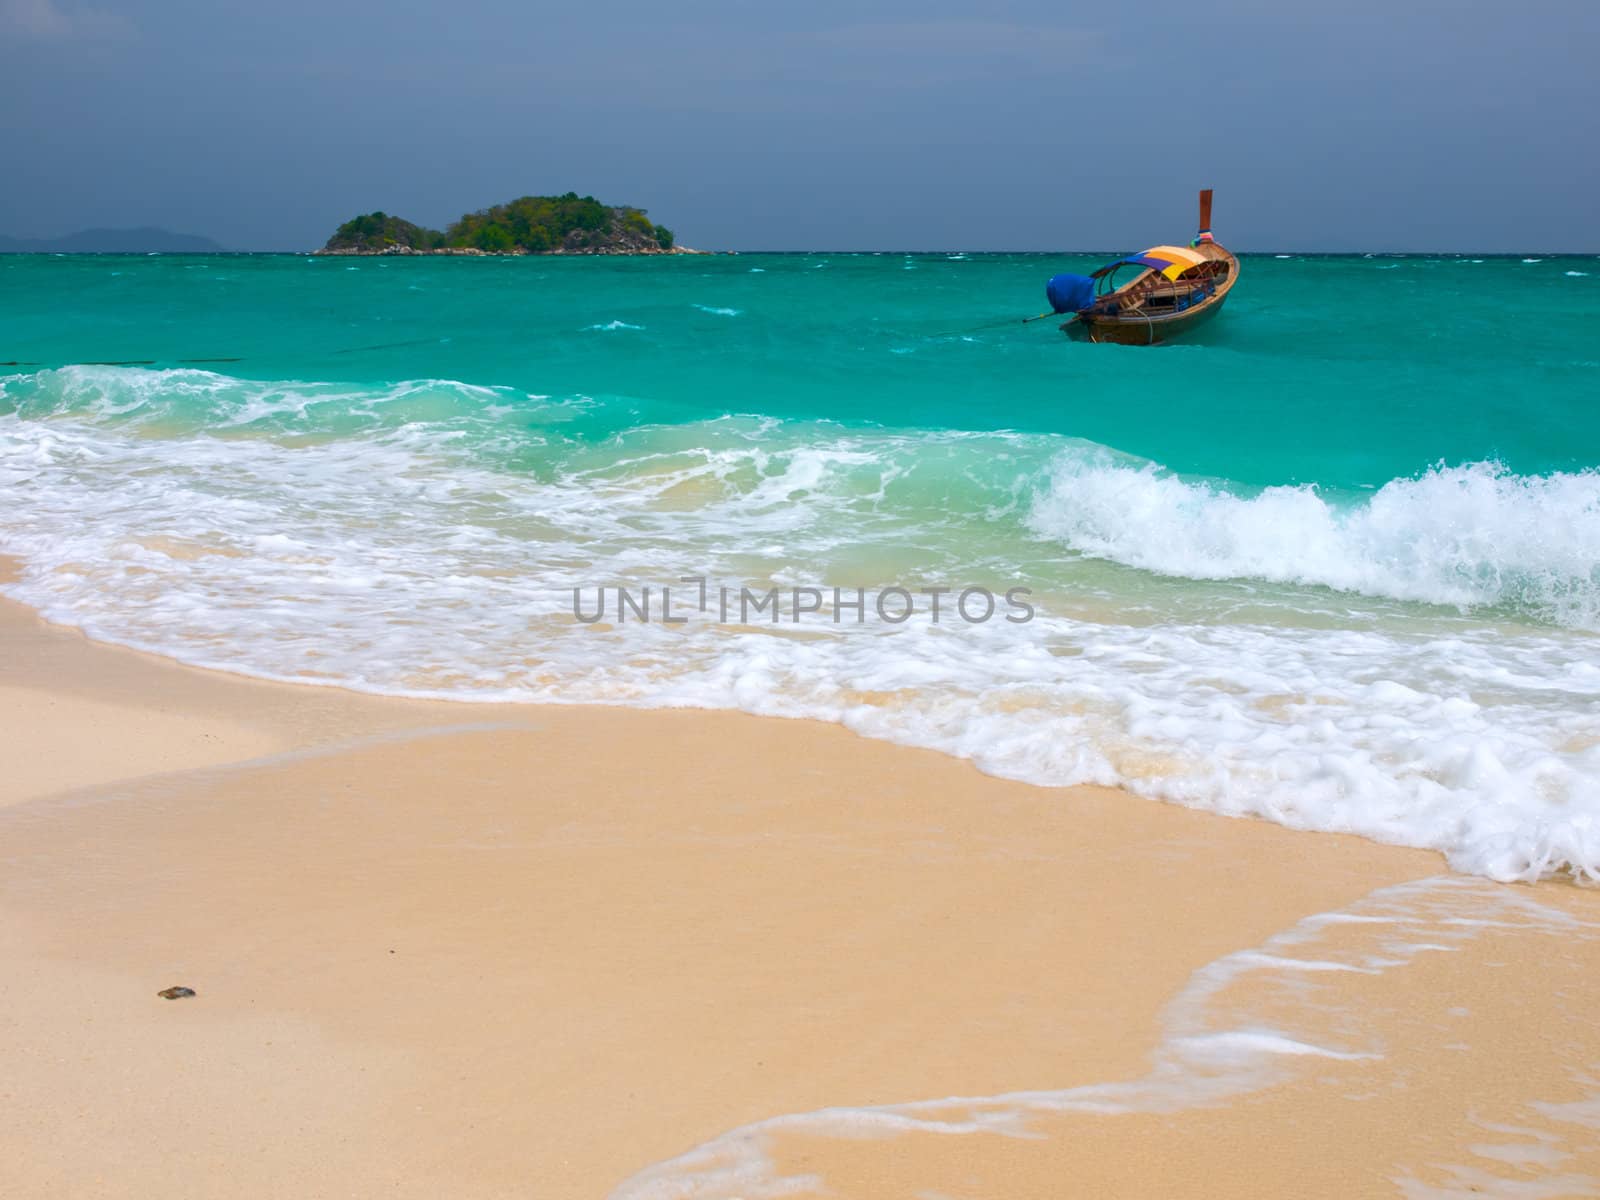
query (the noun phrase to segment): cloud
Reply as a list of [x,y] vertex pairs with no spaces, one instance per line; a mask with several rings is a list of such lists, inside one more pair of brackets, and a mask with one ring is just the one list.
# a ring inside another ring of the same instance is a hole
[[78,6],[64,7],[53,0],[0,0],[0,35],[13,36],[43,40],[103,40],[129,36],[134,32],[132,24],[125,16],[102,9]]

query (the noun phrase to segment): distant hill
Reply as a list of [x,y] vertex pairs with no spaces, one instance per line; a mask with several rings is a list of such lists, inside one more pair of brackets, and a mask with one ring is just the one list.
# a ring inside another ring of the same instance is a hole
[[152,228],[131,229],[90,229],[55,238],[21,239],[0,236],[0,253],[211,253],[226,252],[225,248],[209,238]]
[[652,223],[643,209],[604,205],[593,198],[570,192],[561,196],[528,196],[491,208],[465,214],[442,233],[379,211],[352,218],[337,229],[320,254],[472,254],[476,253],[527,254],[660,254],[674,251],[674,234],[664,226]]

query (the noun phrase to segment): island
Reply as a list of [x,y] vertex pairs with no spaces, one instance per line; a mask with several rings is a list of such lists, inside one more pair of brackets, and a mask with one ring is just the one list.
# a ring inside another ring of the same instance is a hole
[[645,210],[629,206],[607,206],[591,197],[570,192],[560,196],[528,196],[464,215],[443,231],[433,230],[381,211],[360,215],[339,226],[318,255],[406,255],[429,254],[487,255],[565,254],[574,255],[696,253],[677,246],[672,230],[651,221]]
[[54,238],[17,238],[0,236],[0,253],[36,253],[77,254],[81,253],[128,254],[166,253],[171,254],[213,254],[230,252],[208,237],[172,232],[164,229],[144,227],[132,229],[90,229]]

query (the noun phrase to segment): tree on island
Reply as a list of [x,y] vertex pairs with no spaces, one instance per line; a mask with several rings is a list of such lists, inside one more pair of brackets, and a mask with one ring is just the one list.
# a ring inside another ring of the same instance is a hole
[[327,249],[347,249],[368,252],[380,252],[395,247],[408,247],[419,250],[432,249],[443,244],[443,235],[435,231],[426,229],[411,222],[378,211],[355,218],[340,225],[327,244]]
[[671,230],[651,222],[643,208],[606,206],[591,197],[570,192],[560,196],[529,196],[464,215],[440,233],[378,211],[357,217],[341,225],[325,246],[326,251],[353,253],[402,253],[407,251],[470,250],[492,253],[652,253],[670,250],[676,241]]

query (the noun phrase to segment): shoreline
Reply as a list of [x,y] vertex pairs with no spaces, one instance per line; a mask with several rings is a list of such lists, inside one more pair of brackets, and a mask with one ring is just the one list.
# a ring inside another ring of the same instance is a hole
[[[836,725],[708,711],[469,704],[394,699],[224,675],[96,642],[0,600],[0,704],[49,772],[6,777],[0,823],[13,866],[0,881],[0,1023],[12,1031],[8,1077],[29,1106],[0,1139],[9,1187],[34,1196],[140,1195],[213,1183],[232,1194],[599,1195],[735,1128],[789,1113],[1136,1080],[1160,1051],[1172,1003],[1208,969],[1316,916],[1444,872],[1437,854],[1193,811],[1102,788],[1045,789],[983,775],[967,761],[860,737]],[[913,1195],[972,1176],[1017,1196],[1057,1195],[1061,1174],[1113,1188],[1120,1172],[1185,1166],[1137,1149],[1153,1135],[1215,1161],[1230,1140],[1300,1123],[1352,1130],[1350,1113],[1392,1115],[1304,1079],[1225,1103],[1083,1131],[1080,1116],[1045,1122],[1040,1136],[818,1137],[803,1125],[767,1149],[780,1164],[798,1153],[847,1195]],[[1567,1071],[1522,1045],[1557,1016],[1496,1031],[1491,1016],[1557,993],[1578,962],[1600,964],[1586,941],[1554,955],[1530,933],[1434,954],[1424,973],[1444,996],[1487,955],[1515,972],[1487,971],[1468,999],[1481,1061],[1468,1074],[1422,1059],[1404,1102],[1433,1114],[1429,1137],[1465,1157],[1478,1134],[1447,1121],[1464,1096],[1490,1112]],[[1346,1164],[1301,1194],[1379,1194],[1409,1125],[1345,1146]],[[1600,895],[1558,883],[1512,888],[1473,881],[1487,895],[1524,896],[1600,923]],[[1416,986],[1403,978],[1360,1008],[1381,1032],[1397,1037],[1395,999]],[[1257,1182],[1306,1163],[1282,1148],[1253,1167]],[[178,1003],[153,994],[178,983],[199,993]]]

